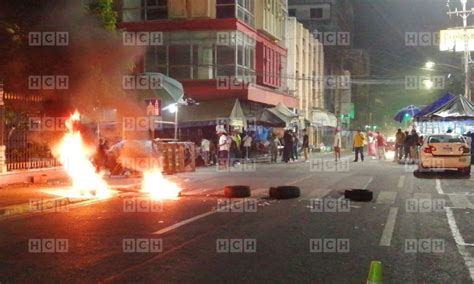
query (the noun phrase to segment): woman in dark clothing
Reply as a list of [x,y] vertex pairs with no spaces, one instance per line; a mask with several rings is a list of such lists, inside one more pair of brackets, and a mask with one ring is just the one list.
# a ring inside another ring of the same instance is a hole
[[285,131],[283,138],[284,142],[283,157],[283,162],[288,163],[292,155],[293,143],[293,138],[288,129],[287,131]]

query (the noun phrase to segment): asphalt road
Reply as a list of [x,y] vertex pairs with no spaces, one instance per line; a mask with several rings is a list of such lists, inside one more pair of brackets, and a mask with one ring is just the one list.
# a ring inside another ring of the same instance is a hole
[[[474,283],[474,179],[460,177],[452,173],[439,173],[414,176],[412,167],[388,161],[367,160],[362,163],[343,162],[336,168],[332,159],[319,156],[309,163],[275,164],[257,164],[255,168],[236,169],[232,172],[219,172],[211,168],[172,177],[184,190],[184,197],[159,203],[151,201],[140,194],[126,193],[110,199],[69,208],[67,212],[39,213],[0,219],[0,283],[270,283],[365,283],[371,260],[379,260],[383,263],[384,283]],[[272,200],[267,197],[269,186],[294,185],[301,187],[302,194],[300,198],[288,200]],[[252,189],[252,198],[241,201],[224,199],[222,195],[223,185],[248,184]],[[340,198],[344,189],[367,188],[374,192],[374,200],[370,202],[349,202]],[[113,182],[120,185],[135,184],[139,181],[120,179]]]

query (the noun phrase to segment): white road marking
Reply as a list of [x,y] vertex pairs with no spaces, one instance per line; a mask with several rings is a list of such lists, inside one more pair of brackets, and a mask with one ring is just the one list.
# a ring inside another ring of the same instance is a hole
[[[167,227],[161,229],[151,234],[158,234],[158,235],[166,233],[174,230],[185,225],[195,221],[201,219],[219,212],[220,211],[214,210],[201,214],[184,220]],[[260,188],[251,191],[253,196],[257,197],[262,195],[263,193],[268,191],[268,189],[266,188]],[[242,199],[237,202],[228,206],[221,208],[223,209],[227,207],[235,206],[240,203],[244,203],[245,199]]]
[[443,195],[444,195],[444,192],[441,186],[441,184],[440,179],[436,179],[435,181],[436,183],[435,187],[438,193],[438,194]]
[[371,176],[368,181],[363,187],[363,189],[367,189],[367,188],[373,180],[373,177]]
[[401,175],[398,182],[397,186],[398,188],[402,188],[404,184],[405,179],[405,175]]
[[380,192],[377,198],[376,203],[381,204],[394,204],[397,196],[397,192],[385,191],[381,192]]
[[448,195],[449,198],[455,208],[464,209],[474,209],[474,205],[470,202],[466,196],[460,195]]
[[398,207],[394,207],[390,208],[389,214],[384,228],[380,242],[380,246],[389,246],[391,245],[391,241],[396,220],[398,211]]
[[474,244],[466,244],[461,234],[460,233],[457,225],[451,208],[446,208],[446,213],[448,221],[449,226],[453,237],[456,243],[458,251],[463,258],[466,266],[468,270],[472,281],[474,281],[474,259],[466,248],[465,246],[474,246]]

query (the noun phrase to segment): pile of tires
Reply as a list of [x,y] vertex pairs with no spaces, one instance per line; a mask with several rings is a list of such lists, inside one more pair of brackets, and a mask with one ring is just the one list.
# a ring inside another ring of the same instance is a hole
[[269,195],[271,198],[280,199],[287,199],[296,198],[300,196],[300,188],[295,186],[279,186],[277,187],[270,187],[269,191]]

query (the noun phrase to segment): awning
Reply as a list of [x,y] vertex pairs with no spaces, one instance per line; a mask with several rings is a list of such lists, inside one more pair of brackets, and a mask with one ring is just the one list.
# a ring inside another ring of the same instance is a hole
[[330,127],[337,127],[337,117],[333,114],[323,109],[313,109],[312,115],[312,119],[311,124],[314,126],[319,127],[323,126]]
[[270,112],[286,123],[286,126],[288,126],[292,123],[298,120],[298,115],[294,113],[285,106],[283,104],[279,103],[278,105],[272,108],[266,109]]
[[415,117],[422,117],[426,115],[435,111],[448,103],[452,100],[456,98],[456,96],[450,93],[447,93],[439,98],[439,99],[430,104],[422,109],[421,110]]
[[453,119],[457,119],[474,118],[474,105],[469,101],[462,95],[458,95],[455,99],[453,99],[443,106],[437,110],[430,113],[426,114],[426,117],[433,118]]

